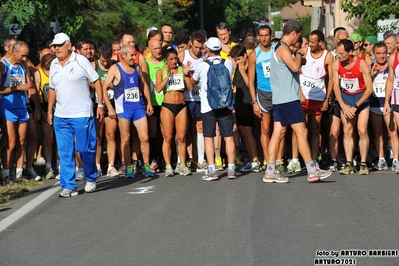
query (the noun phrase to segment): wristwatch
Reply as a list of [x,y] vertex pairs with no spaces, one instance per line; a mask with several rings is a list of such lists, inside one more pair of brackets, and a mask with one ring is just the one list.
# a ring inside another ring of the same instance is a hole
[[301,55],[301,57],[304,57],[304,54],[301,52],[297,52],[297,54]]
[[255,99],[250,102],[253,104],[257,103],[257,100]]
[[104,108],[104,105],[102,104],[98,104],[97,107],[100,108]]
[[358,109],[358,105],[356,103],[352,106],[356,109]]

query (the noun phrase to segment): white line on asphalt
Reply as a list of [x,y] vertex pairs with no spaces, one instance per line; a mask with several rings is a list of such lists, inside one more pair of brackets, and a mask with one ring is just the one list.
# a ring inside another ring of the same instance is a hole
[[19,209],[1,221],[0,222],[0,233],[5,230],[11,225],[28,213],[43,202],[50,197],[60,189],[59,185],[59,181],[53,185],[49,188],[36,197]]

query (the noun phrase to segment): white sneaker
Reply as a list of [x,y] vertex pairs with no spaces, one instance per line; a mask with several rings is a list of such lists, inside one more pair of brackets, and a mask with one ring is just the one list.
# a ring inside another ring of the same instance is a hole
[[60,174],[57,174],[55,177],[55,179],[60,180]]
[[95,191],[96,189],[96,182],[87,182],[85,186],[85,192],[90,193]]
[[83,168],[78,168],[77,172],[76,170],[75,173],[75,177],[77,181],[81,181],[85,180],[84,172]]
[[46,162],[44,158],[42,157],[38,158],[36,161],[37,165],[45,165]]

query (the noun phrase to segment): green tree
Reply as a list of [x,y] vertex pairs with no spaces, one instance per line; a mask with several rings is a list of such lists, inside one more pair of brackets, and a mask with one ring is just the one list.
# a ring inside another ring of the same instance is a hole
[[356,31],[363,36],[377,35],[379,28],[376,22],[380,19],[388,19],[390,15],[399,16],[399,2],[390,0],[341,0],[340,5],[344,12],[348,12],[347,19],[356,18],[361,19],[361,23]]
[[188,7],[189,1],[173,0],[164,0],[162,5],[158,6],[156,1],[141,1],[143,2],[124,0],[91,0],[84,3],[84,23],[77,37],[85,37],[89,36],[107,43],[119,35],[124,32],[130,32],[134,34],[137,42],[145,44],[145,34],[148,27],[154,26],[159,28],[164,23],[168,23],[172,25],[175,31],[185,27],[189,17],[185,12]]
[[83,21],[80,8],[81,0],[32,0],[28,1],[24,0],[1,0],[0,16],[4,22],[5,29],[11,23],[18,23],[24,28],[38,34],[41,30],[50,29],[50,22],[58,21],[60,25],[60,29],[68,34],[74,34],[81,26]]
[[302,35],[303,36],[307,38],[309,38],[309,37],[311,30],[311,15],[309,14],[306,15],[302,17],[299,17],[298,19],[302,25],[303,26],[303,30]]

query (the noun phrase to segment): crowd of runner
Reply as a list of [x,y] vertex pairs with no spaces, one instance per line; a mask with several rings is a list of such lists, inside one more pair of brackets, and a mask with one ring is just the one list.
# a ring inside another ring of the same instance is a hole
[[[177,175],[190,175],[194,171],[204,173],[202,179],[208,181],[219,179],[218,171],[227,170],[228,179],[236,179],[238,172],[263,172],[263,182],[287,183],[289,179],[282,173],[300,173],[306,165],[308,182],[316,182],[328,177],[336,170],[345,175],[356,173],[367,175],[370,169],[399,171],[399,147],[397,129],[399,121],[399,37],[392,32],[384,33],[384,42],[379,42],[375,36],[364,37],[340,27],[334,29],[327,38],[320,30],[313,30],[307,38],[301,36],[303,29],[297,20],[292,20],[285,23],[281,39],[273,36],[272,29],[266,25],[244,31],[239,40],[232,40],[230,27],[225,21],[216,25],[217,37],[209,37],[203,29],[189,33],[184,31],[174,32],[172,26],[168,24],[147,29],[147,44],[137,44],[132,33],[125,33],[105,44],[91,39],[81,39],[73,43],[65,33],[58,33],[39,53],[40,62],[36,67],[28,60],[29,48],[26,43],[13,37],[7,37],[4,41],[0,71],[2,75],[0,90],[0,116],[2,120],[2,184],[7,185],[26,179],[61,179],[62,197],[76,196],[76,180],[87,179],[86,192],[94,192],[96,178],[103,175],[130,178],[140,174],[151,178],[157,173],[170,177]],[[224,64],[231,78],[231,88],[236,104],[220,109],[211,108],[208,98],[209,72],[212,64]],[[34,164],[45,166],[45,175],[39,176],[33,168]],[[325,170],[320,170],[321,160],[331,161]]]

